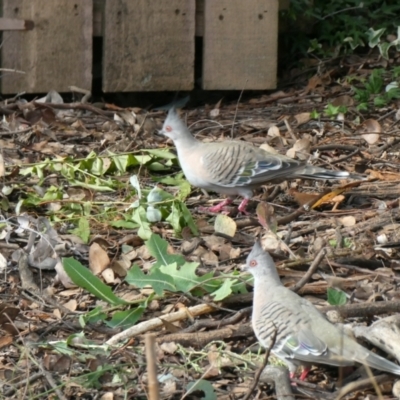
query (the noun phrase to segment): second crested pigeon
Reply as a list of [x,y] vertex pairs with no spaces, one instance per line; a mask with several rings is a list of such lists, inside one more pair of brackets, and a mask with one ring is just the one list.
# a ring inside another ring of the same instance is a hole
[[[400,366],[379,356],[362,346],[336,326],[331,323],[317,310],[313,304],[284,286],[281,282],[274,263],[270,255],[263,250],[260,243],[256,242],[247,259],[245,269],[254,276],[254,293],[252,323],[255,334],[262,346],[269,348],[276,329],[277,334],[276,341],[271,352],[284,361],[288,365],[292,378],[298,364],[308,365],[317,363],[339,366],[349,366],[358,363],[387,372],[400,375]],[[304,379],[308,372],[307,367],[299,379]]]

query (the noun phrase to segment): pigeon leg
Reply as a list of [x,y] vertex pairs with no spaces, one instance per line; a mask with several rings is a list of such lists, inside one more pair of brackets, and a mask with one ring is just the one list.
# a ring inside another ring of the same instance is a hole
[[233,200],[229,198],[228,198],[216,205],[211,207],[199,207],[199,210],[202,211],[206,211],[216,213],[223,211],[224,207],[232,203]]
[[238,208],[239,212],[246,215],[249,215],[249,212],[246,211],[246,207],[249,201],[249,199],[245,198],[244,198],[240,204]]
[[299,378],[301,381],[305,380],[307,376],[311,369],[310,367],[306,366],[305,366]]

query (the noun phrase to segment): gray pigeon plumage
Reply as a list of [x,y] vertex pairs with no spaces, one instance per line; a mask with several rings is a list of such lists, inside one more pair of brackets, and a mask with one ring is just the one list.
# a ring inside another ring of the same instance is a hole
[[[387,372],[400,375],[400,366],[375,354],[359,344],[340,329],[331,323],[308,301],[282,285],[273,260],[269,254],[263,250],[260,243],[256,242],[247,259],[245,269],[254,276],[254,293],[252,323],[255,334],[260,343],[266,348],[270,347],[273,334],[277,329],[277,338],[272,352],[287,364],[293,377],[297,364],[309,365],[318,363],[338,366],[348,366],[358,363]],[[301,379],[304,379],[308,371],[304,370],[306,374],[302,374]]]
[[162,134],[172,139],[176,147],[180,164],[187,180],[194,186],[228,195],[228,199],[208,210],[215,212],[221,211],[225,205],[229,204],[236,195],[244,198],[239,207],[239,211],[246,214],[246,206],[253,193],[253,189],[269,181],[277,179],[283,180],[296,178],[315,179],[332,179],[353,178],[348,171],[331,171],[277,154],[272,154],[251,144],[240,141],[228,141],[208,143],[203,143],[194,138],[186,125],[180,118],[174,108],[171,108],[161,130]]

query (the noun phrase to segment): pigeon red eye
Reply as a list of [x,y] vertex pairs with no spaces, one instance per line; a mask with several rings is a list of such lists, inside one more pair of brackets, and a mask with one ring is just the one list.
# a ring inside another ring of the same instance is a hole
[[257,265],[257,261],[255,260],[251,260],[249,264],[251,268],[252,267],[256,267]]
[[168,126],[165,127],[165,129],[167,132],[171,132],[172,131],[172,127],[168,125]]

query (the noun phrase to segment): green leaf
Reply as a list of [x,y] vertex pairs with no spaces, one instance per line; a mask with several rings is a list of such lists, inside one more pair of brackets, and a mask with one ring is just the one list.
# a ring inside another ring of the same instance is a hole
[[377,29],[379,30],[374,30],[371,28],[369,28],[367,32],[368,40],[368,45],[372,48],[376,46],[380,41],[381,36],[382,36],[386,29],[385,28]]
[[117,221],[111,221],[108,223],[112,226],[117,228],[132,229],[132,230],[138,228],[139,226],[138,224],[130,221],[126,221],[121,220]]
[[140,206],[133,212],[132,219],[135,222],[139,225],[138,234],[138,236],[144,240],[146,240],[150,238],[152,234],[150,224],[147,219],[146,212],[146,211],[143,206]]
[[153,296],[151,294],[144,302],[134,309],[118,312],[115,313],[110,321],[106,321],[107,326],[114,328],[121,328],[125,329],[134,325],[140,318],[143,314],[147,307],[148,302],[152,300]]
[[328,303],[332,305],[342,305],[346,304],[347,300],[346,295],[343,291],[334,289],[332,288],[328,288],[327,291],[327,295]]
[[181,202],[179,202],[179,206],[183,217],[187,225],[190,229],[193,235],[198,236],[199,236],[199,232],[191,214],[185,203]]
[[167,247],[168,249],[168,242],[160,237],[160,235],[152,234],[149,239],[146,243],[147,248],[148,248],[151,255],[156,258],[157,262],[153,266],[152,268],[157,268],[161,266],[169,265],[175,263],[179,266],[183,265],[186,261],[182,255],[172,254],[168,254]]
[[210,295],[214,296],[214,301],[220,301],[232,294],[232,286],[238,281],[235,279],[225,279],[223,283],[218,290],[217,290]]
[[140,288],[150,285],[153,289],[157,295],[162,296],[165,289],[166,290],[174,292],[177,290],[176,289],[173,278],[168,275],[163,273],[157,268],[152,267],[151,271],[146,275],[142,271],[138,266],[134,265],[128,272],[125,280],[130,284]]
[[147,153],[155,156],[159,158],[171,160],[169,159],[175,159],[177,158],[176,154],[173,154],[170,150],[156,149],[145,149],[141,151],[143,151],[147,152]]
[[76,234],[79,237],[85,242],[83,243],[87,243],[89,242],[90,234],[90,229],[89,222],[87,218],[80,218],[78,224],[78,228],[72,230],[72,233]]
[[217,400],[217,396],[211,383],[208,381],[201,379],[201,380],[190,382],[187,384],[186,389],[187,391],[185,395],[186,396],[195,391],[201,391],[204,393],[204,397],[201,397],[201,400]]
[[89,323],[94,324],[103,321],[107,318],[107,314],[103,312],[101,307],[99,306],[87,313],[79,316],[79,322],[82,328],[86,326]]
[[95,296],[112,305],[117,305],[128,304],[127,302],[117,297],[108,286],[104,284],[101,280],[94,275],[78,261],[72,258],[63,258],[62,260],[63,266],[65,271],[73,282],[78,286],[86,290]]
[[195,287],[199,285],[202,281],[200,277],[196,275],[195,271],[199,264],[195,262],[187,262],[179,268],[176,263],[165,265],[160,267],[160,271],[173,278],[177,291],[188,292]]

